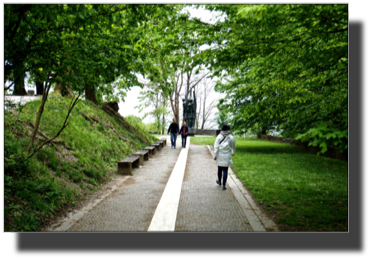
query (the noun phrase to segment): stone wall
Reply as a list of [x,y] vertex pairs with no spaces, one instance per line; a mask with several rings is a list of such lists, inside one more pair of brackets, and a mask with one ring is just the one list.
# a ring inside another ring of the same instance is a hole
[[[320,151],[320,147],[310,146],[308,146],[308,142],[302,142],[301,140],[297,140],[289,138],[278,137],[269,135],[259,134],[257,138],[270,141],[273,142],[280,143],[284,143],[292,145],[294,145],[303,149],[310,150],[317,152]],[[327,152],[324,153],[319,155],[335,159],[343,160],[347,161],[348,159],[348,152],[342,153],[339,152],[340,149],[337,147],[329,147]]]
[[207,129],[196,129],[196,131],[195,135],[202,135],[213,136],[217,136],[218,133],[219,135],[220,130],[218,131],[219,130]]

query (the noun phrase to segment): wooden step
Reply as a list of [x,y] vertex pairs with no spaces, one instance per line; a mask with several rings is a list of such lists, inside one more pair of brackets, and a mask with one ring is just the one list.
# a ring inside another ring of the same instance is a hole
[[148,150],[149,152],[149,157],[153,156],[154,154],[155,156],[156,147],[154,146],[148,146],[143,149],[144,150]]
[[154,143],[150,146],[152,146],[156,147],[157,151],[160,151],[162,148],[162,144],[160,143]]
[[131,175],[132,173],[132,168],[139,168],[140,158],[140,156],[130,156],[118,162],[118,173],[124,175]]
[[167,138],[160,138],[161,141],[165,141],[164,142],[165,147],[167,144]]
[[135,153],[131,155],[134,156],[139,156],[140,158],[140,163],[138,164],[142,165],[144,161],[148,161],[149,159],[149,151],[145,150],[141,150],[136,152]]
[[154,143],[159,143],[161,146],[162,149],[165,145],[164,141],[162,140],[160,140]]

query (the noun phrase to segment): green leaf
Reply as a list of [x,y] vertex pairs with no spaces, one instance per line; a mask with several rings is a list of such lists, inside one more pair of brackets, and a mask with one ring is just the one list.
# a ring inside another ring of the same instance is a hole
[[322,142],[320,145],[321,149],[322,147],[321,153],[322,151],[322,154],[326,152],[328,149],[326,142]]

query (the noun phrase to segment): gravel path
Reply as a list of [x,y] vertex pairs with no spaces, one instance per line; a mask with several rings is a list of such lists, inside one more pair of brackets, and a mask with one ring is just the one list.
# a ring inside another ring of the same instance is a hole
[[[193,232],[245,232],[273,230],[278,231],[274,223],[265,216],[255,205],[240,182],[232,172],[228,178],[227,190],[223,191],[221,187],[215,183],[217,170],[215,162],[206,146],[192,145],[188,148],[187,159],[180,168],[182,172],[182,176],[178,176],[178,163],[185,160],[178,156],[183,148],[172,149],[168,140],[167,146],[152,157],[142,167],[133,170],[134,176],[120,176],[118,186],[112,193],[95,205],[81,217],[73,220],[71,224],[64,226],[56,231],[84,232],[91,231],[148,231],[153,219],[162,218],[169,214],[173,221],[172,228],[164,231]],[[169,178],[173,187],[178,184],[178,192],[165,191],[177,203],[174,211],[161,206],[161,210],[156,210],[159,203],[164,204],[161,200]]]
[[176,223],[175,231],[253,231],[245,215],[231,190],[227,184],[227,190],[223,191],[221,187],[215,183],[217,167],[214,161],[206,146],[201,146],[192,144],[189,149],[186,169],[181,194]]

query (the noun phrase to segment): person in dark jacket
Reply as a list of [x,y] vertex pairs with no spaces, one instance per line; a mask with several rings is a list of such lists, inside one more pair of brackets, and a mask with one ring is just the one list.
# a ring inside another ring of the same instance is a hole
[[186,126],[186,122],[183,122],[183,125],[179,131],[179,134],[181,134],[182,140],[182,147],[185,148],[186,148],[186,141],[188,133],[188,127]]
[[167,134],[171,133],[171,143],[172,147],[176,148],[176,143],[177,135],[179,131],[179,127],[177,123],[176,124],[176,119],[174,118],[172,123],[170,125],[168,129]]

